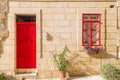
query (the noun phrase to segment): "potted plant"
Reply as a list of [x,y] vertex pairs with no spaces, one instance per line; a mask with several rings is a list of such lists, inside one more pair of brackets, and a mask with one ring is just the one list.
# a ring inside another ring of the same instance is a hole
[[60,77],[62,78],[66,77],[67,66],[68,62],[66,58],[65,59],[65,54],[68,50],[69,51],[67,47],[65,46],[64,50],[59,54],[55,52],[52,53],[53,57],[53,61],[54,63],[57,67],[60,73]]

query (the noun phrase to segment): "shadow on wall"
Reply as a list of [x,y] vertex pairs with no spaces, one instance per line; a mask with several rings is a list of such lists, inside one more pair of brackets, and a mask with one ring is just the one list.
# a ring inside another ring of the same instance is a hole
[[[76,51],[76,52],[67,53],[66,58],[67,56],[68,62],[69,60],[68,72],[70,76],[83,76],[94,75],[99,74],[101,69],[103,63],[104,65],[106,59],[107,60],[108,60],[112,58],[112,59],[116,59],[117,57],[113,55],[106,52],[101,53],[97,54],[90,54],[83,52],[82,54],[80,51]],[[84,58],[84,55],[88,55],[86,56]]]

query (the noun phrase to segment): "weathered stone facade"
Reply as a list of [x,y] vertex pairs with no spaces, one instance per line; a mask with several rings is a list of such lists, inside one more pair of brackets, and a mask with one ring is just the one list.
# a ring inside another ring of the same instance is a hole
[[[102,65],[102,64],[110,62],[115,64],[120,67],[120,61],[118,58],[118,49],[120,42],[120,17],[119,13],[120,9],[120,2],[118,1],[102,1],[104,2],[88,1],[84,2],[84,1],[80,2],[80,1],[76,2],[72,1],[72,2],[67,1],[65,2],[52,2],[48,1],[44,2],[39,1],[35,2],[28,1],[28,2],[21,1],[21,2],[10,0],[9,5],[9,10],[7,23],[8,23],[9,36],[3,44],[3,55],[2,53],[0,60],[0,64],[3,66],[0,66],[0,71],[13,73],[17,71],[16,66],[16,20],[16,15],[21,14],[34,14],[36,15],[37,35],[37,49],[37,67],[35,71],[31,70],[31,71],[36,72],[38,73],[39,77],[43,78],[46,77],[57,77],[58,75],[58,71],[54,65],[52,61],[52,51],[56,50],[57,52],[61,52],[66,44],[67,48],[68,47],[71,52],[67,54],[69,57],[70,62],[69,67],[69,74],[73,76],[82,75],[89,75],[98,74]],[[93,54],[87,54],[84,49],[82,45],[82,14],[84,13],[97,13],[101,14],[101,42],[104,48],[106,48],[107,53]],[[47,32],[53,39],[51,40],[47,40],[46,33]],[[30,72],[29,68],[27,71]],[[25,71],[27,70],[22,70]]]
[[0,40],[2,40],[7,37],[8,37],[7,23],[7,19],[8,7],[8,0],[0,0]]

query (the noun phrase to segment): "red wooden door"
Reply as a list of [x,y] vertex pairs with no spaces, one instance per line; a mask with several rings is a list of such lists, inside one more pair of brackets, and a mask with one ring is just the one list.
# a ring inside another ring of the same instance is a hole
[[23,68],[21,69],[26,68],[36,68],[36,23],[34,22],[17,22],[17,27],[16,32],[17,30],[17,35],[15,36],[17,36],[16,40],[18,41],[16,41],[17,47],[16,49],[17,53],[17,57],[16,55],[17,60],[16,63],[17,61],[16,65],[18,69]]

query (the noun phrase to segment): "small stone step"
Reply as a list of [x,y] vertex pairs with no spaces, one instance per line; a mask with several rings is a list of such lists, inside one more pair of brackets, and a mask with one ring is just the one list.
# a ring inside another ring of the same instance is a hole
[[62,80],[59,78],[49,78],[47,79],[37,79],[40,80]]
[[37,80],[36,77],[37,79],[37,74],[35,73],[28,73],[26,74],[16,74],[16,79],[19,80]]
[[34,79],[30,78],[32,79],[24,79],[27,80],[40,80],[38,79]]

